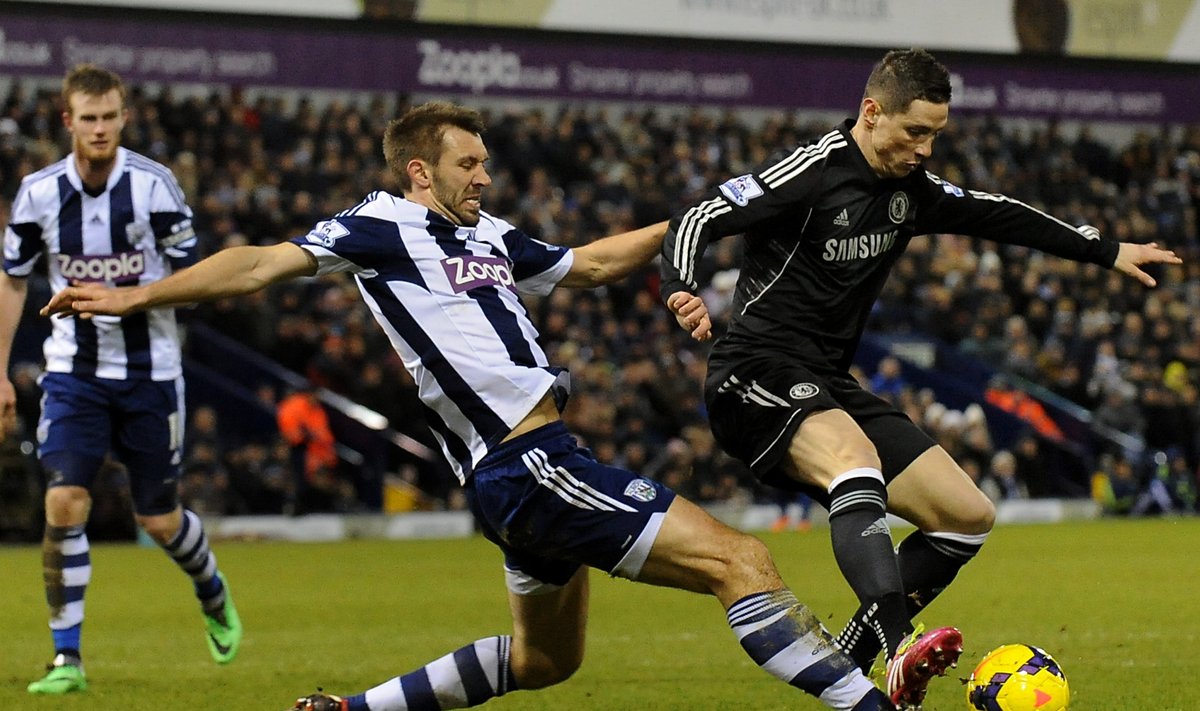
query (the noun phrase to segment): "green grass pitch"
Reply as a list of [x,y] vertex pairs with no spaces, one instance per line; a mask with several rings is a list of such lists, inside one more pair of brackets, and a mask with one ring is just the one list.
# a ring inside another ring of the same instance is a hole
[[[188,584],[159,550],[131,545],[95,545],[83,645],[91,689],[69,698],[31,698],[24,690],[50,655],[37,547],[0,547],[0,624],[5,636],[0,667],[0,708],[278,711],[319,685],[336,692],[357,691],[407,671],[473,640],[509,630],[499,554],[482,538],[445,541],[350,541],[336,544],[222,543],[215,548],[232,587],[248,632],[238,659],[228,667],[216,667],[207,656],[199,614]],[[923,618],[928,625],[956,624],[964,631],[967,647],[960,670],[932,685],[926,711],[966,709],[961,682],[984,652],[1005,642],[1027,642],[1046,648],[1063,664],[1072,686],[1074,711],[1190,711],[1200,708],[1195,672],[1200,666],[1200,624],[1197,613],[1199,518],[997,527],[981,555]],[[819,709],[821,705],[765,675],[740,652],[714,599],[618,581],[594,572],[587,660],[573,679],[551,690],[510,695],[486,708],[518,710],[666,709],[713,710]],[[853,597],[836,570],[825,531],[764,535],[791,587],[836,630],[854,607]]]

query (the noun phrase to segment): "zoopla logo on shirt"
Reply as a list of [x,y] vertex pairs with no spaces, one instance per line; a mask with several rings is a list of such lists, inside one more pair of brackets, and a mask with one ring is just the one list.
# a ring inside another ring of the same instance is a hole
[[61,254],[55,255],[59,271],[65,279],[89,282],[99,282],[104,281],[115,282],[139,276],[145,272],[145,256],[140,252],[125,252],[111,255],[77,255]]
[[474,255],[450,257],[441,261],[454,293],[461,293],[482,286],[499,285],[515,291],[515,281],[506,259]]

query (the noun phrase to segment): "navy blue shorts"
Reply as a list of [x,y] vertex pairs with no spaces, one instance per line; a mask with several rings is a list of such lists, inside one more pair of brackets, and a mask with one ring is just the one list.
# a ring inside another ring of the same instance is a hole
[[501,444],[483,457],[466,486],[467,499],[484,535],[503,549],[510,587],[516,593],[533,594],[544,588],[565,585],[583,564],[619,576],[636,580],[675,494],[663,485],[622,469],[598,463],[587,449],[579,447],[562,422],[555,422]]
[[170,513],[178,504],[178,484],[183,433],[183,385],[182,378],[168,381],[103,379],[60,373],[46,373],[40,381],[43,391],[42,412],[38,427],[39,458],[48,477],[48,486],[72,485],[90,488],[108,452],[127,468],[135,511],[143,516]]

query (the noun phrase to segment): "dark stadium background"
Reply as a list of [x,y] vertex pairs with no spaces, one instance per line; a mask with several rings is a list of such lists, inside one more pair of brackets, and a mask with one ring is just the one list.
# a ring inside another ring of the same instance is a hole
[[[397,191],[377,148],[382,126],[405,106],[438,96],[481,107],[488,116],[493,179],[485,207],[546,240],[571,245],[665,218],[704,189],[854,112],[861,82],[881,48],[601,34],[414,23],[411,3],[369,4],[365,20],[117,9],[16,2],[0,4],[0,214],[5,218],[20,177],[65,153],[56,80],[71,62],[91,58],[123,73],[133,88],[124,145],[172,166],[189,197],[205,254],[233,244],[268,244],[296,235],[379,188]],[[1051,46],[1031,55],[937,51],[956,76],[957,104],[929,168],[956,184],[1009,195],[1121,239],[1159,242],[1185,256],[1184,267],[1155,271],[1161,286],[1149,291],[1098,269],[953,236],[918,239],[897,266],[855,364],[869,381],[886,355],[901,358],[901,381],[874,384],[921,421],[994,496],[1097,503],[1069,511],[1128,513],[1157,479],[1182,510],[1194,511],[1200,412],[1200,268],[1196,259],[1200,216],[1200,125],[1190,121],[1200,93],[1196,64],[1058,55]],[[264,295],[203,305],[186,313],[189,411],[212,408],[216,430],[188,441],[184,498],[204,515],[279,514],[288,461],[278,446],[274,404],[306,379],[318,385],[339,441],[346,495],[331,496],[323,507],[337,514],[457,509],[463,504],[425,434],[412,386],[346,280],[328,279],[279,287]],[[576,386],[567,422],[604,459],[635,467],[716,508],[732,510],[773,501],[737,464],[712,447],[699,397],[705,351],[677,329],[657,299],[656,272],[650,270],[596,293],[562,293],[530,302],[551,360],[571,366]],[[40,531],[40,479],[30,458],[38,400],[34,374],[47,324],[33,313],[50,295],[35,276],[11,363],[22,393],[23,439],[4,453],[2,535],[32,541]],[[712,305],[724,304],[736,265],[736,240],[725,240],[706,263]],[[97,536],[132,536],[122,501],[98,502]],[[995,405],[1002,383],[1030,396],[1046,417],[1022,418]],[[1007,487],[993,466],[1015,466],[1018,487]],[[1012,452],[1014,464],[993,464],[1001,450]]]

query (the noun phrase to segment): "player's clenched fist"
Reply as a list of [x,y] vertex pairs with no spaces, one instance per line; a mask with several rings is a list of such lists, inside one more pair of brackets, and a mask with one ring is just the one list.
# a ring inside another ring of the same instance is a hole
[[696,341],[708,341],[712,336],[712,323],[705,304],[701,297],[684,291],[674,292],[668,299],[666,304],[675,316],[679,325],[689,332]]

